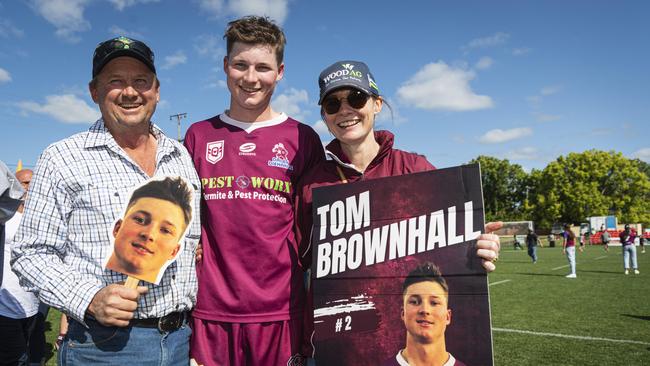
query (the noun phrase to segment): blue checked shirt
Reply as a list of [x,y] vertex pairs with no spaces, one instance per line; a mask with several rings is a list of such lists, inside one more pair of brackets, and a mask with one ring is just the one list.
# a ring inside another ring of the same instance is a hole
[[[126,280],[126,275],[103,269],[103,261],[114,248],[111,243],[113,224],[120,217],[129,198],[130,190],[151,178],[118,146],[100,118],[87,132],[79,133],[49,146],[41,155],[32,181],[23,219],[16,236],[16,243],[12,255],[12,268],[19,276],[21,284],[26,290],[35,292],[41,301],[61,310],[83,323],[86,310],[96,293],[107,285]],[[194,255],[200,235],[200,183],[189,154],[181,144],[167,137],[152,123],[152,133],[157,137],[156,168],[154,176],[182,176],[194,185],[193,219],[185,238],[184,250],[166,270],[158,286],[140,281],[150,290],[141,297],[135,314],[136,318],[160,317],[172,312],[192,309],[196,301],[197,284]]]

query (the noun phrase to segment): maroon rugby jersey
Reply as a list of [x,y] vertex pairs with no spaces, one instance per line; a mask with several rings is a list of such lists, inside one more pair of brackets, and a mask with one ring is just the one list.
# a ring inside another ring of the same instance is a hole
[[201,319],[239,323],[284,320],[301,312],[304,299],[303,274],[298,262],[296,241],[292,230],[295,189],[298,180],[305,171],[324,159],[323,147],[317,134],[308,126],[283,115],[270,121],[245,123],[233,120],[224,113],[207,120],[195,123],[188,129],[184,143],[191,155],[202,184],[202,198],[201,207],[203,259],[197,266],[199,286],[194,316]]

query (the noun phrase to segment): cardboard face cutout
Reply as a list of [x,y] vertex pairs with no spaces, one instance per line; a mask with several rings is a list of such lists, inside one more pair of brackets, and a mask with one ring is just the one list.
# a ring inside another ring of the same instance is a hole
[[184,243],[184,237],[193,217],[192,208],[192,192],[191,185],[181,177],[166,177],[162,179],[152,179],[133,190],[120,218],[114,223],[111,235],[113,243],[113,252],[104,260],[105,268],[111,270],[122,273],[134,278],[155,284],[159,284],[164,272],[182,250]]

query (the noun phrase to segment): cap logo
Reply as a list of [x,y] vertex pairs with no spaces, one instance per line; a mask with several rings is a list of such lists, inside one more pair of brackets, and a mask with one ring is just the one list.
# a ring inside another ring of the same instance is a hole
[[345,77],[350,77],[360,79],[364,76],[362,72],[353,70],[354,65],[348,64],[342,64],[343,69],[338,70],[333,72],[326,76],[323,80],[326,84],[330,82],[334,79]]
[[372,78],[371,78],[369,74],[367,75],[368,81],[370,86],[376,90],[379,91],[379,88]]

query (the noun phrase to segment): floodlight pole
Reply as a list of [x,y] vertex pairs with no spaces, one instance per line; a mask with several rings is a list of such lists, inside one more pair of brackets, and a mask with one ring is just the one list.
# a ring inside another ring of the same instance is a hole
[[180,142],[182,141],[181,136],[181,119],[187,117],[187,113],[178,113],[180,114],[170,115],[170,119],[171,121],[174,117],[177,119],[178,131],[178,141]]

